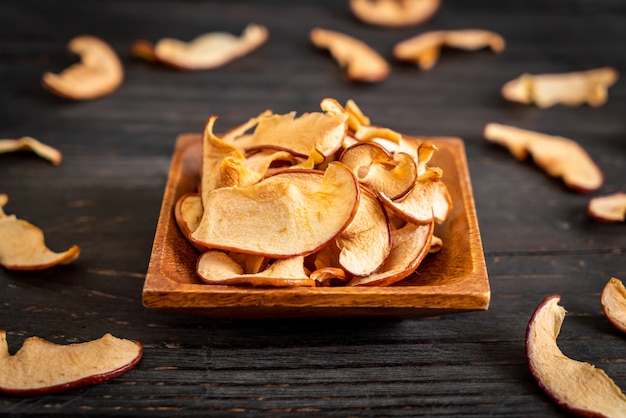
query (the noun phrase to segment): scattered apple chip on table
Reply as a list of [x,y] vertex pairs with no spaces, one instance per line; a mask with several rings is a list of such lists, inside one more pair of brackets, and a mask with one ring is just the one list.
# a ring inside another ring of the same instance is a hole
[[391,70],[389,65],[383,57],[371,47],[364,42],[356,38],[341,32],[320,28],[315,28],[310,31],[309,37],[311,41],[316,47],[329,50],[330,53],[344,71],[347,80],[355,82],[379,82],[387,78]]
[[124,72],[122,64],[117,54],[111,46],[100,38],[88,35],[83,35],[71,39],[68,46],[69,50],[81,56],[81,61],[68,67],[59,74],[48,72],[44,74],[42,81],[43,86],[53,93],[65,98],[77,100],[86,100],[95,99],[112,93],[122,84],[124,77]]
[[581,416],[620,417],[626,416],[626,397],[621,390],[604,371],[588,363],[574,360],[564,355],[557,345],[557,338],[560,332],[566,313],[565,309],[559,305],[560,296],[554,295],[545,298],[536,309],[529,322],[526,337],[526,353],[530,370],[538,384],[556,403],[568,410]]
[[227,32],[210,32],[199,36],[189,42],[171,38],[164,38],[153,44],[145,40],[136,40],[131,47],[133,55],[146,60],[158,62],[171,67],[183,70],[203,70],[216,68],[224,65],[253,51],[265,43],[269,36],[269,32],[266,27],[250,23],[244,30],[240,37]]
[[417,25],[426,21],[435,15],[441,5],[441,0],[350,0],[349,5],[354,15],[360,20],[369,24],[387,27],[400,27]]
[[0,392],[20,396],[31,396],[55,393],[90,385],[95,385],[122,375],[134,367],[141,360],[143,349],[142,344],[137,341],[122,339],[106,334],[99,339],[76,344],[60,345],[49,342],[38,337],[30,337],[25,340],[21,348],[12,356],[9,352],[5,331],[0,329]]
[[626,218],[626,193],[622,192],[615,192],[615,193],[594,197],[589,201],[587,209],[589,216],[598,221],[603,222],[623,222]]
[[493,123],[488,123],[484,129],[484,136],[487,140],[505,146],[518,160],[524,160],[530,155],[535,163],[551,176],[561,178],[568,188],[581,192],[591,192],[599,189],[604,181],[603,173],[582,146],[570,139],[559,136],[553,136],[512,126]]
[[54,252],[46,246],[43,232],[39,228],[24,220],[18,218],[14,215],[7,215],[3,209],[8,201],[7,195],[1,194],[0,199],[0,243],[0,264],[9,270],[42,270],[57,265],[70,263],[77,259],[80,253],[79,247],[75,245],[63,252]]
[[577,106],[588,104],[593,107],[603,106],[608,101],[608,88],[617,82],[619,72],[611,67],[602,67],[584,71],[544,74],[524,74],[519,77],[508,82],[501,89],[502,96],[509,101],[525,104],[534,104],[540,108],[547,108],[559,104],[570,106]]
[[62,153],[58,150],[37,140],[38,139],[26,136],[18,139],[0,139],[0,153],[4,153],[20,151],[31,151],[43,158],[49,161],[54,165],[59,165],[62,161]]
[[626,289],[624,286],[622,281],[617,278],[612,277],[605,285],[601,293],[601,305],[605,315],[614,326],[622,332],[626,333]]
[[428,70],[432,68],[438,60],[443,47],[449,47],[473,51],[489,47],[493,52],[500,53],[505,49],[505,40],[498,34],[492,31],[477,29],[465,29],[463,30],[442,30],[423,33],[400,42],[395,45],[393,49],[393,54],[396,59],[402,61],[407,61],[416,63],[421,69]]

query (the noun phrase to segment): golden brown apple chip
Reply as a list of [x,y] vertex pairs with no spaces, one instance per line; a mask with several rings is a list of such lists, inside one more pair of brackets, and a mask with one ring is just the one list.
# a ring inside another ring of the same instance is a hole
[[138,341],[121,339],[106,333],[102,338],[82,343],[66,345],[58,345],[36,337],[27,338],[15,355],[10,355],[6,338],[6,331],[0,330],[0,392],[22,396],[40,395],[64,391],[89,385],[96,385],[121,375],[133,368],[141,359],[143,347]]
[[557,345],[557,340],[566,312],[564,308],[558,304],[560,300],[560,296],[555,295],[546,297],[533,314],[529,322],[526,335],[526,353],[530,370],[538,384],[555,402],[565,409],[582,416],[607,417],[619,417],[626,416],[626,397],[620,389],[604,371],[588,363],[574,360],[564,355]]
[[437,11],[441,4],[441,0],[350,0],[349,4],[352,11],[357,18],[369,24],[388,27],[397,27],[417,25],[424,22],[432,17]]
[[585,71],[548,74],[524,74],[517,78],[506,83],[502,88],[501,93],[504,98],[510,101],[526,104],[534,104],[541,108],[546,108],[558,104],[570,106],[577,106],[588,104],[593,107],[603,106],[608,101],[608,88],[615,84],[618,78],[618,71],[611,67],[603,67]]
[[349,281],[349,277],[343,269],[334,267],[328,267],[315,270],[310,274],[310,278],[316,282],[318,286],[332,286],[345,285]]
[[25,150],[34,152],[36,154],[49,161],[54,165],[59,165],[62,160],[62,156],[61,152],[54,148],[39,141],[34,138],[28,136],[17,139],[0,139],[0,153],[5,153]]
[[623,222],[626,217],[626,193],[622,192],[617,192],[612,194],[595,197],[589,200],[587,211],[590,217],[601,222]]
[[390,67],[386,60],[366,43],[353,37],[340,32],[319,28],[314,28],[310,33],[310,38],[312,42],[317,48],[328,49],[339,65],[345,72],[346,77],[349,81],[364,82],[378,82],[384,80],[390,73]]
[[601,294],[601,304],[604,314],[613,325],[622,332],[626,333],[626,289],[621,281],[613,276],[606,284]]
[[93,36],[83,35],[72,39],[69,43],[68,49],[81,56],[81,61],[65,69],[59,74],[47,72],[43,75],[42,85],[53,93],[65,98],[77,100],[86,100],[98,98],[114,92],[123,83],[124,73],[122,64],[116,52],[103,40]]
[[67,264],[77,259],[80,253],[79,247],[75,245],[66,251],[58,253],[51,250],[46,246],[43,233],[40,229],[26,221],[19,219],[14,215],[7,215],[2,208],[8,200],[7,195],[0,195],[0,238],[0,264],[9,270],[42,270],[60,264]]
[[313,287],[317,284],[310,278],[304,269],[304,256],[297,256],[277,260],[264,270],[254,274],[245,274],[243,268],[228,255],[219,251],[211,250],[202,254],[197,265],[197,271],[200,278],[207,284],[248,285],[256,287],[277,287],[306,286]]
[[132,51],[135,56],[151,61],[157,61],[169,66],[183,70],[201,70],[210,69],[222,66],[253,51],[265,43],[269,36],[269,32],[263,25],[249,24],[244,30],[240,37],[224,32],[213,32],[204,34],[189,42],[185,42],[170,38],[163,38],[154,45],[144,40],[134,41]]
[[447,30],[427,32],[408,39],[396,44],[392,51],[395,58],[401,61],[406,61],[415,62],[422,70],[429,70],[437,63],[442,47],[449,47],[473,51],[488,47],[494,52],[499,53],[503,51],[505,46],[505,41],[501,36],[494,32],[486,30],[474,29],[469,29],[465,30]]
[[551,176],[563,179],[566,186],[572,189],[582,192],[589,192],[597,190],[602,186],[604,179],[602,172],[589,155],[579,144],[570,139],[558,136],[554,136],[510,126],[493,123],[488,123],[484,129],[484,137],[488,140],[506,147],[518,160],[524,160],[530,155],[535,163]]

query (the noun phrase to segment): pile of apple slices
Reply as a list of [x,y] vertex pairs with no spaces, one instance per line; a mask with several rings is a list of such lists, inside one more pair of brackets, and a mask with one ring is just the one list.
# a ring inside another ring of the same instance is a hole
[[202,281],[211,284],[275,287],[302,286],[385,286],[398,282],[413,273],[427,254],[441,248],[440,240],[433,236],[434,224],[446,221],[452,209],[452,199],[442,179],[442,169],[427,165],[437,147],[431,143],[405,137],[390,129],[373,125],[351,99],[343,106],[329,97],[321,102],[322,112],[275,114],[268,110],[218,137],[213,131],[216,116],[210,117],[203,132],[202,166],[198,192],[181,196],[175,206],[175,218],[183,234],[201,254],[197,263],[197,274]]

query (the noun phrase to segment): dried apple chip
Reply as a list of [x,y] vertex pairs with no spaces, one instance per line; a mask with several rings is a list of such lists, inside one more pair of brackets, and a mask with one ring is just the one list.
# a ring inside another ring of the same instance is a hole
[[349,5],[354,15],[359,19],[369,24],[388,27],[397,27],[417,25],[424,22],[432,17],[440,7],[442,0],[350,0]]
[[328,49],[339,65],[345,72],[346,77],[349,81],[366,82],[378,82],[384,80],[390,73],[390,67],[386,60],[366,43],[353,37],[340,32],[319,28],[314,28],[310,33],[310,38],[313,44],[319,48]]
[[70,263],[77,259],[80,253],[79,247],[75,245],[63,252],[54,252],[46,246],[43,232],[39,228],[24,220],[19,219],[14,215],[7,215],[2,208],[8,200],[7,195],[0,195],[0,241],[0,264],[9,270],[42,270],[57,265]]
[[529,322],[526,335],[526,353],[530,370],[541,389],[559,405],[572,412],[582,416],[607,417],[619,417],[626,416],[626,397],[610,377],[602,370],[588,363],[574,360],[564,355],[557,345],[557,339],[566,314],[565,309],[559,305],[560,296],[554,295],[546,297],[536,309]]
[[157,61],[169,66],[183,70],[203,70],[219,67],[247,54],[261,46],[269,38],[269,31],[263,26],[250,23],[239,37],[227,32],[212,32],[201,35],[189,42],[185,42],[170,38],[163,38],[154,45],[144,40],[135,41],[132,47],[133,55],[151,61]]
[[622,281],[614,277],[612,277],[606,284],[603,289],[601,295],[601,304],[604,314],[613,325],[622,332],[626,333],[626,289]]
[[395,45],[393,50],[393,54],[395,58],[401,61],[408,61],[415,62],[421,69],[426,70],[430,69],[435,65],[439,58],[440,52],[443,47],[450,47],[467,50],[478,50],[488,47],[494,52],[499,53],[503,51],[505,46],[505,41],[501,36],[494,32],[486,30],[476,29],[468,29],[466,30],[447,30],[427,32],[405,40]]
[[84,35],[73,38],[69,43],[68,49],[81,56],[81,61],[65,69],[59,74],[47,72],[43,75],[42,83],[44,87],[55,94],[65,98],[77,100],[86,100],[98,98],[109,94],[116,90],[123,81],[124,73],[122,64],[117,54],[108,43],[94,36]]
[[18,139],[0,139],[0,153],[12,152],[25,150],[30,151],[49,161],[54,165],[59,165],[62,160],[62,156],[61,152],[54,148],[39,141],[34,138],[25,136]]
[[[308,188],[297,176],[290,177],[289,171],[277,174],[252,186],[240,187],[227,187],[216,189],[209,193],[204,207],[205,211],[199,227],[191,234],[192,240],[209,248],[215,248],[279,258],[286,258],[296,255],[309,254],[324,246],[342,232],[355,215],[359,200],[359,186],[351,171],[343,164],[334,162],[330,164],[322,175],[322,180],[318,189],[312,192]],[[330,212],[334,216],[327,216]]]
[[602,186],[604,179],[602,172],[584,149],[577,143],[570,139],[558,136],[554,136],[510,126],[493,123],[488,123],[484,129],[484,137],[488,140],[504,146],[519,160],[523,160],[530,154],[536,164],[552,177],[561,177],[567,187],[582,192],[590,192],[598,189]]
[[608,88],[615,84],[618,78],[618,73],[613,67],[603,67],[585,71],[548,74],[524,74],[517,78],[506,83],[501,90],[502,96],[507,100],[524,104],[535,104],[542,109],[558,104],[570,106],[578,106],[586,103],[593,107],[603,106],[608,101]]
[[138,341],[122,339],[106,334],[99,339],[82,343],[63,345],[54,344],[38,337],[27,338],[15,355],[10,355],[6,338],[6,331],[0,330],[0,392],[20,396],[29,396],[60,392],[89,385],[95,385],[119,376],[133,368],[142,358],[143,347]]
[[589,200],[587,211],[590,217],[601,222],[623,222],[626,218],[626,193],[622,192],[617,192],[610,194],[601,196],[597,196]]

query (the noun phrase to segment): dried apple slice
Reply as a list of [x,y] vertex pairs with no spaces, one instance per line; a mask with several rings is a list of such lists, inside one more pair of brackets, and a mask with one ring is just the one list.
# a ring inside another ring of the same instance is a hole
[[9,270],[40,270],[61,264],[67,264],[77,259],[80,253],[80,248],[75,245],[63,252],[54,252],[46,246],[43,232],[39,228],[24,220],[19,219],[14,215],[6,215],[3,208],[8,200],[7,195],[0,195],[0,241],[0,264]]
[[93,36],[85,35],[73,38],[69,43],[68,49],[81,56],[81,61],[65,69],[59,74],[47,72],[43,75],[42,83],[44,87],[55,94],[65,98],[77,100],[86,100],[98,98],[109,94],[116,90],[123,81],[124,73],[122,64],[116,52],[103,40]]
[[270,148],[286,150],[299,157],[307,158],[313,150],[317,149],[325,156],[333,155],[340,147],[347,128],[346,122],[347,116],[343,114],[326,113],[318,112],[305,113],[296,118],[296,111],[280,115],[271,115],[260,119],[252,135],[239,138],[232,142],[239,148],[247,150],[251,149]]
[[15,355],[10,355],[6,338],[6,331],[0,330],[0,392],[12,395],[29,396],[60,392],[89,385],[95,385],[119,376],[133,368],[141,359],[143,347],[138,341],[121,339],[106,333],[102,338],[82,343],[66,345],[58,345],[36,337],[27,338]]
[[54,165],[59,165],[62,160],[62,155],[60,151],[31,137],[24,137],[17,139],[0,139],[0,153],[12,152],[25,150],[34,152],[41,157],[48,160]]
[[601,305],[605,315],[614,326],[622,332],[626,333],[626,289],[621,281],[613,276],[606,284],[601,294]]
[[388,27],[399,27],[416,25],[424,22],[431,18],[437,11],[440,8],[441,0],[350,0],[349,5],[354,15],[360,20],[373,25]]
[[392,248],[385,262],[378,272],[368,276],[362,277],[355,277],[347,285],[354,286],[388,286],[397,282],[407,277],[414,272],[427,254],[429,249],[435,223],[431,221],[429,224],[417,225],[410,223],[406,223],[402,228],[398,229],[392,230]]
[[310,278],[314,280],[320,286],[332,286],[345,285],[349,281],[349,277],[343,269],[334,267],[328,267],[315,270],[310,274]]
[[351,169],[359,181],[374,191],[382,193],[394,200],[407,193],[415,183],[417,176],[417,166],[413,158],[405,153],[394,153],[393,155],[380,145],[372,142],[356,143],[344,151],[339,160]]
[[328,49],[339,65],[345,72],[346,77],[349,81],[366,82],[378,82],[384,80],[389,74],[391,70],[389,65],[385,59],[367,44],[353,37],[340,32],[319,28],[314,28],[310,33],[310,38],[313,44],[319,48]]
[[227,32],[213,32],[204,34],[187,43],[176,39],[168,38],[163,38],[154,45],[144,40],[135,41],[132,47],[133,55],[151,61],[157,61],[175,68],[183,70],[203,70],[219,67],[247,54],[261,46],[269,38],[269,31],[263,26],[250,23],[239,37]]
[[385,261],[391,249],[391,232],[385,210],[381,203],[369,189],[362,187],[357,211],[355,216],[345,229],[336,239],[336,244],[340,251],[338,258],[339,264],[350,273],[357,276],[369,275],[378,269]]
[[452,208],[452,200],[448,190],[445,184],[441,179],[443,174],[442,170],[436,167],[429,167],[426,173],[418,177],[412,188],[406,195],[394,200],[391,199],[383,193],[378,194],[384,205],[391,210],[394,214],[408,222],[419,224],[429,224],[434,217],[436,222],[441,223],[445,221],[450,215]]
[[220,251],[212,250],[202,254],[198,261],[197,270],[198,275],[206,284],[237,285],[248,285],[256,287],[288,287],[297,286],[312,287],[316,286],[316,282],[308,276],[304,268],[304,256],[297,256],[277,260],[264,270],[254,274],[245,274],[243,268],[228,255]]
[[626,217],[626,193],[621,192],[617,192],[612,194],[594,197],[589,201],[587,211],[592,218],[601,222],[623,222]]
[[260,255],[276,258],[286,258],[296,255],[305,255],[316,251],[341,233],[355,215],[359,200],[359,186],[351,171],[343,164],[335,162],[330,164],[324,173],[320,188],[312,192],[308,190],[306,185],[300,185],[297,175],[290,177],[289,171],[277,174],[252,186],[242,187],[227,187],[216,189],[210,193],[204,205],[205,211],[199,227],[191,234],[192,240],[209,248],[215,248]]
[[581,416],[616,417],[626,416],[626,398],[620,389],[604,371],[588,363],[574,360],[565,356],[558,347],[557,340],[566,312],[564,308],[558,304],[561,296],[553,295],[545,298],[533,314],[529,322],[526,335],[526,353],[530,370],[538,384],[554,401],[562,407]]
[[494,32],[486,30],[476,29],[470,29],[466,30],[446,30],[427,32],[405,40],[395,45],[393,49],[393,54],[395,58],[401,61],[406,61],[415,62],[421,69],[426,70],[430,69],[435,65],[438,60],[441,50],[444,46],[467,50],[477,50],[488,47],[494,52],[499,53],[503,51],[505,46],[505,41],[501,36]]
[[501,90],[502,96],[507,100],[524,104],[535,104],[542,109],[559,104],[570,106],[579,106],[587,103],[594,108],[604,105],[608,99],[608,88],[617,82],[618,72],[612,67],[603,67],[585,71],[548,74],[524,74],[517,78],[506,83]]
[[488,140],[506,147],[518,160],[524,160],[530,154],[536,164],[551,176],[562,178],[566,186],[580,192],[589,192],[597,190],[602,186],[604,179],[602,172],[584,149],[573,140],[559,136],[553,136],[533,131],[521,129],[516,127],[494,123],[488,123],[484,129],[484,137]]

